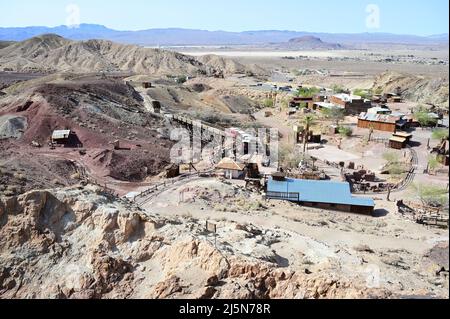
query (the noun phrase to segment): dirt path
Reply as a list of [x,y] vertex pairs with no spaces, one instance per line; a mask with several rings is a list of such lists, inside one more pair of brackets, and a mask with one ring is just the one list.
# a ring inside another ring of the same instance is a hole
[[258,112],[253,114],[253,115],[258,122],[265,126],[277,129],[282,135],[282,136],[279,142],[285,145],[293,142],[292,139],[292,130],[287,127],[285,123],[280,119],[277,116],[265,117],[265,112],[268,111],[274,111],[271,109],[265,109]]
[[[315,240],[335,246],[341,245],[352,246],[363,244],[378,249],[405,249],[419,254],[430,248],[430,244],[422,239],[419,235],[427,232],[419,226],[404,220],[392,213],[380,219],[388,221],[392,227],[399,224],[406,224],[408,228],[422,230],[413,236],[398,237],[387,234],[383,236],[361,232],[342,230],[324,231],[323,227],[309,226],[301,220],[302,212],[307,210],[294,205],[285,205],[279,202],[269,202],[276,206],[266,211],[251,212],[251,223],[266,228],[280,228],[313,238]],[[176,184],[159,193],[141,207],[145,209],[155,210],[164,215],[175,216],[189,214],[201,220],[213,219],[218,220],[223,219],[239,223],[249,223],[249,212],[220,212],[209,209],[199,203],[192,203],[188,204],[179,202],[181,186],[192,187],[206,182],[216,186],[221,184],[215,178],[203,178],[181,184]],[[340,216],[351,220],[351,227],[356,226],[359,220],[367,221],[366,217],[351,214],[327,212],[328,216],[332,218],[334,214],[340,214]],[[384,204],[379,209],[386,209],[391,212],[395,212],[394,203]],[[324,215],[317,212],[316,216],[308,214],[312,219],[311,221],[324,219]],[[369,217],[369,222],[374,224],[378,222],[377,218]],[[299,217],[300,221],[296,221]]]

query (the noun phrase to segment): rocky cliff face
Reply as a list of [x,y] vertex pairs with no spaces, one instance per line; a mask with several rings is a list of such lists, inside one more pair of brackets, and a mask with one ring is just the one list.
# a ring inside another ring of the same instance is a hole
[[384,93],[395,92],[396,88],[400,87],[403,96],[408,100],[420,103],[432,104],[444,108],[448,109],[449,105],[448,99],[449,93],[449,82],[448,78],[442,78],[432,79],[406,74],[388,71],[379,75],[375,80],[373,88],[376,89],[381,88]]
[[[177,219],[166,219],[151,213],[145,213],[127,201],[107,197],[98,188],[87,186],[54,191],[33,191],[17,197],[0,199],[0,298],[212,298],[388,298],[393,294],[383,289],[367,289],[361,281],[342,277],[325,271],[309,272],[295,272],[287,268],[280,268],[275,264],[214,247],[204,234],[202,223],[191,218]],[[235,224],[233,229],[244,229]]]

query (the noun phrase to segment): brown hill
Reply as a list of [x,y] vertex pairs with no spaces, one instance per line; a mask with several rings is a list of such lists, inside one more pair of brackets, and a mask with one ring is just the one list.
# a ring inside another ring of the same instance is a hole
[[2,49],[11,45],[15,43],[16,42],[10,41],[0,41],[0,49]]
[[321,39],[313,36],[304,36],[302,37],[294,38],[288,41],[289,42],[285,45],[290,48],[294,49],[341,49],[342,47],[340,44],[323,42]]
[[376,78],[373,88],[377,89],[381,88],[384,93],[395,92],[396,88],[400,86],[403,96],[407,99],[414,102],[430,104],[440,107],[448,109],[449,105],[448,96],[449,98],[449,82],[448,78],[440,78],[432,79],[420,76],[419,76],[389,71],[381,74]]
[[152,49],[131,45],[124,45],[105,40],[71,41],[56,35],[44,35],[11,45],[0,50],[0,70],[6,69],[14,71],[27,72],[31,71],[38,72],[47,72],[66,71],[83,73],[87,72],[111,72],[120,71],[159,75],[165,74],[186,75],[212,74],[216,71],[209,66],[202,63],[194,58],[174,52],[156,49]]
[[206,55],[198,57],[197,59],[204,64],[209,66],[214,69],[222,70],[224,74],[228,75],[235,74],[246,74],[260,76],[265,76],[269,75],[269,71],[257,65],[244,65],[232,59],[224,58],[220,56],[214,55]]
[[[64,185],[72,183],[64,175],[54,176],[55,168],[41,165],[49,162],[48,158],[74,161],[80,164],[100,182],[112,178],[116,180],[138,182],[160,173],[162,169],[170,163],[169,154],[172,143],[162,137],[157,130],[165,125],[161,120],[146,112],[141,96],[130,86],[118,80],[84,79],[41,84],[0,100],[0,122],[6,125],[0,125],[0,148],[1,156],[0,165],[5,164],[5,172],[12,172],[19,167],[28,173],[25,181],[16,180],[13,175],[5,181],[6,185],[21,185],[14,191],[18,193],[38,187],[56,187],[55,180],[60,184]],[[78,154],[80,149],[76,147],[49,149],[47,145],[51,138],[53,130],[69,129],[77,133],[77,144],[82,144],[86,154]],[[120,149],[114,149],[110,142],[120,141]],[[29,145],[37,143],[43,147],[38,150]]]

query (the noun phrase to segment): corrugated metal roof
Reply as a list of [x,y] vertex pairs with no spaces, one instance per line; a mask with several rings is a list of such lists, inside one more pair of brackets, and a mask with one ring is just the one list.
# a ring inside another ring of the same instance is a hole
[[276,181],[270,178],[268,182],[267,191],[270,192],[293,193],[300,193],[300,201],[306,202],[319,203],[335,204],[359,206],[370,207],[374,207],[375,205],[374,200],[370,198],[365,198],[353,197],[350,190],[350,186],[348,183],[329,181],[317,181],[293,179],[285,179],[285,181]]
[[71,130],[55,130],[52,135],[52,139],[64,139],[69,137],[71,132]]
[[401,118],[401,117],[389,115],[376,114],[368,113],[361,113],[361,116],[360,114],[359,119],[368,121],[377,122],[389,123],[394,124],[402,119]]

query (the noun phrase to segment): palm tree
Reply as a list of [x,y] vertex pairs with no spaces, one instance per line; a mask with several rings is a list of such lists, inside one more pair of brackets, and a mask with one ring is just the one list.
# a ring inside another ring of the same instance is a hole
[[315,121],[315,117],[312,115],[306,115],[302,120],[302,122],[304,125],[305,126],[303,140],[303,153],[306,154],[306,152],[308,141],[309,132],[311,127],[314,123]]

